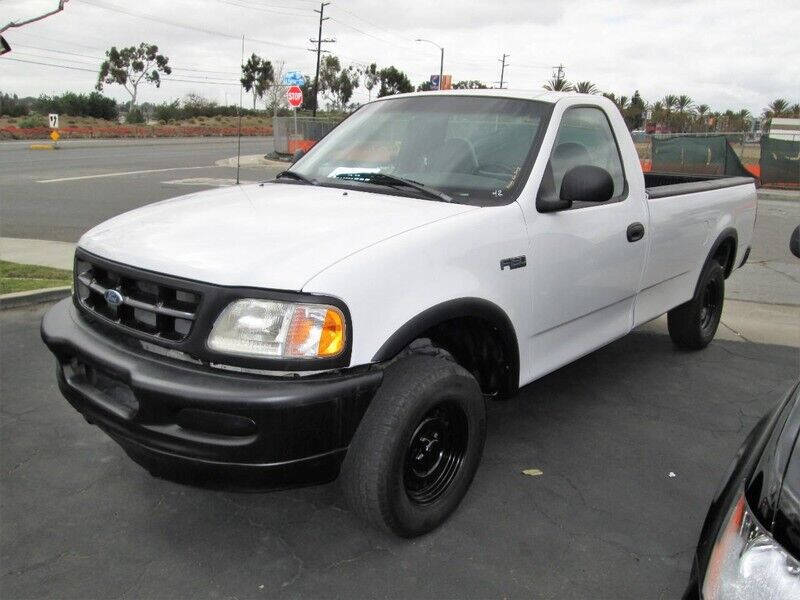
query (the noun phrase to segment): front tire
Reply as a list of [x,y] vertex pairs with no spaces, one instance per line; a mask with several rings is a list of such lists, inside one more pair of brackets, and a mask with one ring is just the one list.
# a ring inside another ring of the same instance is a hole
[[365,414],[350,445],[342,470],[342,489],[351,510],[375,526],[386,529],[402,537],[415,537],[433,530],[455,510],[466,493],[478,466],[484,445],[486,427],[484,399],[475,378],[459,365],[442,356],[410,355],[388,367],[381,386]]
[[711,342],[717,330],[723,310],[725,285],[724,268],[715,261],[711,261],[704,268],[699,279],[696,293],[694,298],[688,302],[668,312],[668,328],[671,339],[678,346],[682,348],[697,350],[704,348]]

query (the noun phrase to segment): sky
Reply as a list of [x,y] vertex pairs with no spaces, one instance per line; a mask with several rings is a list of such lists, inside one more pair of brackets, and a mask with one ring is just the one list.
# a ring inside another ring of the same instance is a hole
[[[452,75],[454,81],[477,78],[490,86],[500,78],[500,55],[508,53],[505,81],[511,89],[539,90],[557,65],[563,65],[569,81],[592,80],[600,90],[631,96],[637,88],[645,100],[654,101],[669,93],[689,95],[697,104],[709,104],[713,110],[748,109],[756,116],[777,96],[800,103],[800,3],[796,0],[728,1],[658,0],[503,0],[331,0],[325,11],[323,37],[337,40],[323,46],[339,57],[344,65],[396,65],[417,85],[439,71],[440,50],[434,45],[414,40],[422,37],[444,47],[444,72]],[[316,57],[309,39],[317,37],[319,3],[308,0],[68,0],[64,11],[44,20],[4,34],[13,51],[0,58],[0,91],[22,96],[92,91],[104,53],[111,45],[126,46],[144,41],[157,44],[174,69],[161,86],[140,88],[139,100],[159,103],[195,93],[222,103],[238,103],[243,34],[245,56],[255,53],[289,69],[313,75]],[[57,5],[57,0],[0,0],[0,26],[45,12]],[[103,92],[123,102],[130,98],[120,86],[107,86]],[[363,85],[353,98],[357,102],[368,100]],[[252,96],[245,95],[244,106],[252,106]]]

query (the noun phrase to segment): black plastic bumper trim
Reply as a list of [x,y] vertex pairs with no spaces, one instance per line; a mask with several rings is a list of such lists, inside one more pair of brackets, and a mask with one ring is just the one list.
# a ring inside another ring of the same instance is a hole
[[[53,306],[43,318],[41,330],[43,340],[59,360],[58,381],[63,395],[89,421],[99,426],[152,472],[161,471],[159,463],[172,463],[176,470],[207,471],[218,479],[223,472],[245,474],[250,483],[288,485],[328,479],[336,471],[357,426],[382,379],[382,369],[370,367],[304,377],[267,377],[217,371],[137,350],[103,334],[84,320],[68,298]],[[180,427],[178,416],[185,408],[240,417],[254,421],[256,431],[228,436]],[[298,473],[292,474],[292,465],[296,465]],[[315,465],[321,473],[313,473]]]

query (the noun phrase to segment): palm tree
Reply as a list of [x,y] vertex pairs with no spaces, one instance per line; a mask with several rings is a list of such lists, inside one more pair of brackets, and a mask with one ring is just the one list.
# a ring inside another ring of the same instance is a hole
[[739,130],[744,131],[749,128],[749,125],[752,121],[752,115],[748,109],[742,109],[733,116],[736,122],[736,129]]
[[574,91],[579,93],[592,94],[597,94],[598,90],[595,84],[588,80],[577,82],[574,86]]
[[554,91],[562,91],[567,92],[573,90],[572,84],[564,78],[555,75],[543,86],[545,90]]
[[672,117],[673,109],[677,106],[678,100],[678,96],[671,94],[669,94],[664,96],[662,100],[664,107],[665,118],[664,119],[668,127],[672,127],[674,119]]
[[800,118],[800,103],[794,103],[796,104],[791,105],[788,110],[793,117],[796,118]]
[[686,113],[692,109],[694,105],[692,100],[688,95],[682,94],[677,97],[675,104],[678,114],[678,123],[681,131],[686,131]]
[[688,95],[682,94],[676,99],[676,107],[679,113],[683,114],[695,106],[694,105],[692,99]]
[[671,114],[673,108],[677,106],[678,101],[678,97],[672,94],[668,94],[663,98],[662,102],[665,110],[668,116]]
[[789,108],[789,102],[783,98],[779,98],[774,100],[764,109],[763,113],[765,118],[770,119],[776,117],[781,117],[785,116]]
[[710,108],[708,105],[704,104],[696,105],[694,110],[697,118],[697,124],[698,128],[702,130],[706,129],[707,125],[708,115]]

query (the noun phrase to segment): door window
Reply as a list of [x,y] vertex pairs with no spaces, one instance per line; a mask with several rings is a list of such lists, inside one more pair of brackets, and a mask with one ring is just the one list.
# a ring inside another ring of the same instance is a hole
[[[622,199],[625,192],[625,179],[619,150],[608,120],[604,112],[597,107],[576,107],[569,109],[564,113],[550,158],[546,167],[538,195],[548,198],[558,198],[563,178],[566,172],[575,167],[589,165],[602,168],[610,174],[614,184],[614,194],[610,202]],[[589,206],[596,203],[575,203],[574,208]]]

